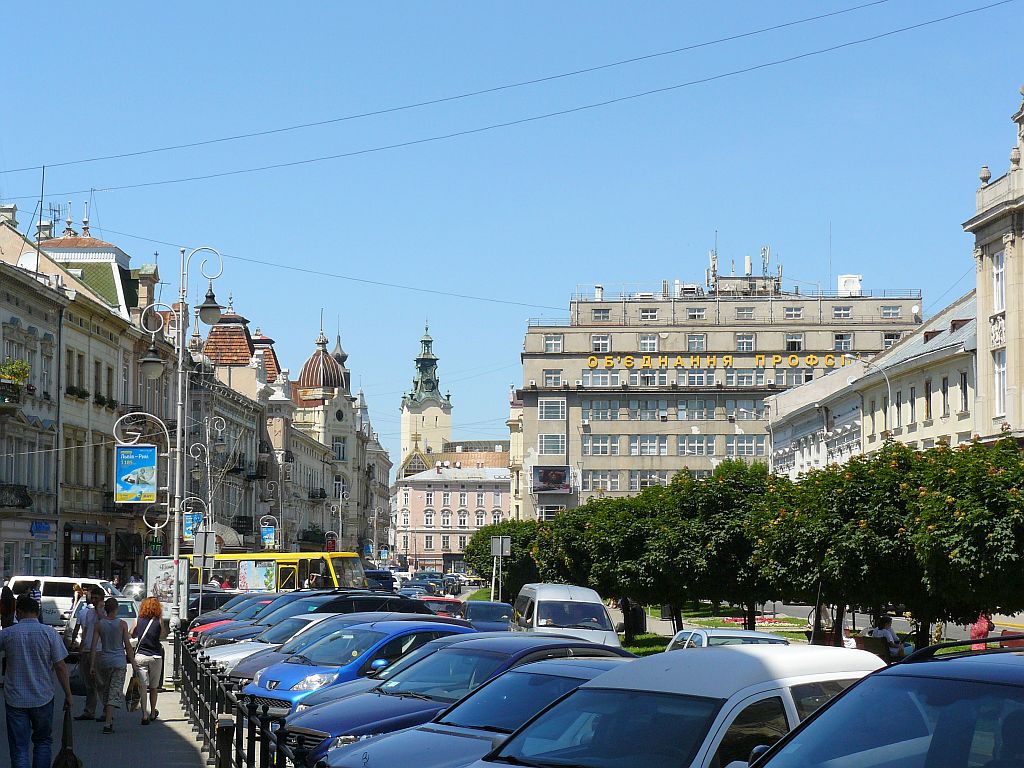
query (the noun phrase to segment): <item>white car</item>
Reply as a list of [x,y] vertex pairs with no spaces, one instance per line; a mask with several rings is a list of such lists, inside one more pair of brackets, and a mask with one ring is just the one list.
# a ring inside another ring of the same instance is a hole
[[523,585],[515,601],[511,631],[554,634],[585,639],[596,643],[617,647],[622,646],[609,614],[597,592],[589,588],[574,585],[543,583],[531,583]]
[[202,652],[205,657],[221,666],[228,673],[241,661],[256,653],[266,650],[275,650],[290,639],[308,630],[319,622],[337,615],[336,613],[294,615],[269,627],[259,635],[251,639],[206,649]]
[[87,590],[94,586],[100,586],[106,595],[120,596],[122,594],[109,580],[74,577],[36,576],[26,576],[16,575],[9,580],[8,585],[16,596],[31,590],[32,583],[37,579],[41,582],[41,609],[40,622],[57,627],[65,626],[68,620],[73,614],[75,600],[74,585],[80,585]]
[[771,745],[845,687],[884,665],[876,655],[852,649],[812,646],[737,645],[706,649],[699,653],[665,653],[652,655],[610,671],[586,683],[541,712],[473,768],[495,768],[496,764],[535,766],[583,765],[595,768],[721,768],[736,760],[746,761],[755,745]]
[[687,629],[679,631],[672,639],[668,645],[666,651],[678,650],[688,648],[700,648],[713,646],[728,645],[769,644],[789,645],[789,640],[782,636],[764,632],[734,629],[711,629]]

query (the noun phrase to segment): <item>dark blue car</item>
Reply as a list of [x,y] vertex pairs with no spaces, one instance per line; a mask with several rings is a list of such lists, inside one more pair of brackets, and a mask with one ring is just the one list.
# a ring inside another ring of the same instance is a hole
[[589,680],[630,660],[629,658],[587,658],[553,659],[531,663],[507,671],[476,690],[426,724],[377,737],[331,751],[324,762],[331,768],[361,768],[371,764],[375,766],[398,766],[415,754],[416,768],[458,768],[469,764],[483,756],[547,705]]
[[285,721],[286,743],[311,766],[326,756],[329,751],[373,736],[423,724],[493,677],[519,665],[544,659],[574,656],[603,657],[613,656],[628,657],[628,653],[620,649],[576,639],[521,633],[509,633],[496,637],[467,639],[439,650],[372,689],[317,706],[291,716]]
[[500,602],[466,600],[454,614],[469,621],[478,631],[509,631],[513,609],[509,603]]

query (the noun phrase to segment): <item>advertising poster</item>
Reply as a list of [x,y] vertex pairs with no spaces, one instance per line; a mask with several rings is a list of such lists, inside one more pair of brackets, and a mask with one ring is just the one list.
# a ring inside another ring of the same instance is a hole
[[271,561],[241,560],[238,564],[238,589],[244,591],[274,591],[276,587],[276,563]]
[[533,493],[571,493],[570,468],[566,466],[533,466]]
[[132,503],[151,504],[157,502],[157,447],[153,445],[117,445],[115,460],[116,473],[115,482],[115,503]]
[[276,543],[276,530],[275,526],[261,526],[261,537],[263,548],[274,548]]
[[[147,597],[156,597],[161,603],[165,618],[171,618],[171,609],[174,602],[174,562],[172,557],[152,556],[146,558],[144,572],[144,580]],[[187,607],[188,585],[188,560],[181,559],[179,563],[180,592],[182,596],[182,605]]]
[[186,539],[193,539],[197,530],[201,526],[203,519],[202,513],[185,513],[183,516],[183,537]]

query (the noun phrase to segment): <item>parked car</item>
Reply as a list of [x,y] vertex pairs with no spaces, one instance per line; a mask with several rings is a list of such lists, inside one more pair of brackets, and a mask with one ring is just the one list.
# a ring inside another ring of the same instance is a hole
[[[78,598],[73,604],[70,618],[65,624],[62,634],[65,645],[70,653],[87,649],[81,649],[81,638],[77,636],[72,644],[72,638],[75,634],[75,630],[78,624],[77,615],[79,609],[84,601]],[[133,598],[125,596],[117,596],[118,606],[118,617],[126,621],[129,631],[133,630],[139,614],[139,605]]]
[[[580,765],[625,768],[636,766],[722,768],[736,759],[746,759],[755,744],[773,743],[830,698],[882,665],[881,659],[867,652],[842,648],[807,646],[740,645],[708,648],[700,653],[663,653],[641,659],[584,684],[536,716],[473,768],[493,768],[494,762],[521,765]],[[876,705],[894,719],[898,714],[885,703],[880,706]]]
[[227,621],[258,603],[267,604],[272,597],[267,593],[248,592],[238,595],[227,602],[219,609],[213,610],[208,613],[204,613],[190,622],[189,627],[190,636],[197,632],[202,631],[206,626]]
[[724,629],[686,629],[677,633],[668,644],[666,651],[724,645],[763,644],[772,644],[789,645],[789,640],[782,636],[764,632],[744,630]]
[[304,614],[290,617],[269,627],[252,639],[205,649],[202,654],[206,659],[216,663],[222,671],[227,672],[242,660],[262,651],[276,649],[286,642],[310,629],[320,622],[332,618],[338,614]]
[[390,591],[394,591],[396,584],[396,580],[393,574],[388,570],[366,570],[365,575],[370,588],[384,589]]
[[258,706],[269,706],[271,716],[281,717],[294,708],[302,699],[318,689],[346,682],[384,668],[416,648],[441,635],[474,632],[471,628],[432,622],[385,621],[354,625],[330,635],[283,662],[261,670],[243,690],[243,695]]
[[463,603],[455,614],[460,617],[469,620],[475,628],[481,631],[509,631],[513,609],[510,603],[468,600]]
[[[820,766],[871,768],[886,766],[918,766],[1015,768],[1024,762],[1024,661],[1016,638],[998,638],[1010,646],[971,652],[971,642],[948,643],[919,650],[900,663],[879,670],[848,689],[758,759],[757,768],[813,768]],[[737,761],[747,761],[750,752],[735,756]]]
[[249,600],[238,604],[237,608],[218,616],[208,616],[202,615],[192,622],[189,631],[189,637],[195,639],[204,633],[211,632],[232,622],[239,621],[249,622],[274,601],[276,595],[272,593],[263,593],[253,597]]
[[419,598],[433,613],[438,615],[455,616],[462,603],[458,598],[438,596],[423,596]]
[[522,665],[493,678],[426,724],[358,742],[353,746],[338,748],[328,755],[327,765],[333,768],[361,768],[371,762],[375,765],[401,765],[411,754],[416,756],[416,768],[452,768],[468,764],[486,754],[543,708],[583,683],[632,660],[620,657],[553,659]]
[[418,585],[414,586],[409,586],[398,589],[397,592],[400,596],[410,598],[410,599],[417,598],[424,595],[430,595],[426,587]]
[[618,635],[600,596],[593,589],[572,585],[537,583],[523,585],[514,604],[512,630],[537,633],[553,633],[578,637],[595,642],[618,647],[620,643]]
[[405,584],[405,588],[418,588],[423,590],[426,594],[430,595],[441,594],[441,586],[439,582],[425,579],[415,578],[409,581]]
[[106,595],[120,596],[122,593],[109,581],[103,579],[47,576],[31,576],[15,575],[10,578],[8,585],[15,595],[27,594],[35,580],[39,579],[41,593],[40,622],[57,627],[63,627],[71,616],[72,607],[75,600],[74,585],[80,585],[87,590],[94,586],[100,586]]
[[504,633],[497,637],[470,638],[441,649],[369,690],[316,706],[287,718],[284,725],[286,744],[302,750],[307,766],[313,766],[333,748],[345,746],[366,737],[392,732],[425,723],[497,674],[529,662],[571,656],[630,656],[623,650],[572,638],[559,638],[541,635]]
[[200,593],[196,591],[190,591],[187,609],[187,617],[189,621],[213,611],[222,608],[228,603],[238,597],[241,593],[224,590],[208,591],[204,590],[201,595],[202,608],[200,612]]

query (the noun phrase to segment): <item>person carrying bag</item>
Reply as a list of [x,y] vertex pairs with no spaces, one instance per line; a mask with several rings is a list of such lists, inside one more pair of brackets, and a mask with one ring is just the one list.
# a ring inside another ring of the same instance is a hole
[[65,708],[64,713],[61,748],[54,761],[52,768],[83,768],[83,761],[73,752],[73,720],[70,708]]
[[[131,642],[136,652],[141,703],[143,712],[142,725],[147,725],[158,717],[157,701],[160,689],[162,677],[164,651],[161,641],[163,635],[162,606],[156,598],[146,598],[140,606],[140,614],[132,634]],[[148,701],[146,694],[148,689]]]

